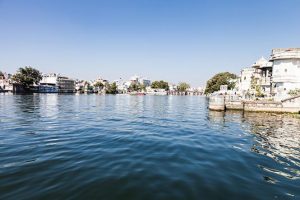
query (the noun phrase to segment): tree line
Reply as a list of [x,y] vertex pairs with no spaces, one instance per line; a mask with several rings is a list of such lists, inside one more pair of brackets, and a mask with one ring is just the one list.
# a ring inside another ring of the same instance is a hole
[[[42,73],[38,70],[29,66],[25,66],[24,68],[19,68],[16,73],[12,76],[12,80],[16,83],[17,83],[23,86],[25,90],[29,90],[30,86],[34,84],[38,84],[42,79]],[[111,94],[115,94],[118,92],[117,89],[117,85],[115,82],[111,84],[107,83],[105,85],[100,82],[94,83],[94,87],[102,88],[106,87],[106,93]],[[165,81],[161,80],[160,81],[156,81],[152,82],[151,87],[151,88],[156,89],[163,89],[167,91],[169,90],[169,83]],[[138,82],[132,82],[128,89],[130,91],[145,91],[146,89],[145,85],[142,84]],[[184,92],[188,90],[190,87],[189,83],[184,82],[180,82],[177,86],[176,90],[180,92]],[[4,74],[0,70],[0,76]],[[87,89],[92,89],[92,85],[91,87]]]

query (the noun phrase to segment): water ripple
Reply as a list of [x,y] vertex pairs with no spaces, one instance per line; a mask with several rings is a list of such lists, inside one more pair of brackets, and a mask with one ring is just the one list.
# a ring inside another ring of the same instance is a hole
[[37,94],[33,95],[0,95],[0,199],[171,199],[300,199],[300,120],[283,115],[230,112],[211,112],[207,110],[207,101],[204,97],[174,96],[134,96],[120,95],[116,96]]

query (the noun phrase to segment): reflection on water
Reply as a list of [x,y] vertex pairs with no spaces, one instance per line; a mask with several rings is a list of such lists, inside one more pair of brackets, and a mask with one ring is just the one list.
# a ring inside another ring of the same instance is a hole
[[38,94],[30,95],[4,95],[0,94],[0,199],[160,199],[300,199],[300,169],[300,120],[283,115],[235,112],[212,112],[207,110],[207,99],[197,96],[141,96],[119,95],[115,96]]
[[282,115],[257,113],[245,113],[244,117],[246,123],[249,123],[249,127],[251,132],[257,136],[255,141],[253,145],[252,151],[262,155],[267,156],[273,159],[278,162],[281,166],[280,170],[270,168],[262,166],[261,167],[265,170],[273,173],[278,174],[290,179],[300,179],[300,121],[299,119]]
[[270,163],[262,164],[256,165],[267,173],[268,175],[264,176],[265,180],[272,183],[277,183],[276,177],[282,177],[295,180],[300,179],[300,119],[296,117],[287,115],[270,113],[260,113],[250,112],[232,111],[222,112],[210,111],[208,115],[210,120],[213,125],[223,127],[232,122],[237,123],[242,127],[245,132],[248,132],[254,135],[253,139],[253,143],[251,147],[251,152],[270,158],[276,162],[275,166]]

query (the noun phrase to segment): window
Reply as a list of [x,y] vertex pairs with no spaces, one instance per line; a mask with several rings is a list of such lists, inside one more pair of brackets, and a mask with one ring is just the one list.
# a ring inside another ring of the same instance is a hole
[[246,80],[246,76],[245,75],[244,80]]

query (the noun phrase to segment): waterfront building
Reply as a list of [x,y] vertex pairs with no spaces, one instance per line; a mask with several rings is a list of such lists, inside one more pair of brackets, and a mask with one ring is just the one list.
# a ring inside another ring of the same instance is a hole
[[236,90],[237,88],[239,94],[244,98],[250,95],[254,96],[258,93],[262,96],[267,97],[271,97],[278,101],[285,99],[291,96],[290,93],[294,90],[300,90],[300,48],[283,48],[279,49],[272,49],[271,59],[267,60],[263,57],[258,60],[250,67],[245,68],[241,70],[240,78],[236,85]]
[[139,79],[139,83],[145,86],[146,87],[152,86],[151,85],[151,80],[148,79],[144,77],[143,77]]
[[13,81],[11,80],[11,76],[13,75],[5,73],[4,72],[3,76],[0,76],[0,91],[7,92],[12,92],[13,90]]
[[271,60],[273,64],[273,71],[272,78],[275,97],[277,99],[281,99],[286,98],[289,96],[289,92],[296,89],[300,89],[300,48],[282,48],[278,49],[273,49],[270,61]]
[[[99,78],[93,81],[87,82],[88,86],[85,87],[89,87],[89,90],[85,90],[88,92],[92,92],[91,90],[93,87],[93,92],[101,94],[105,94],[105,92],[107,88],[106,88],[109,83],[109,81],[107,79]],[[102,87],[101,85],[102,83]]]
[[121,77],[119,80],[116,80],[112,82],[116,83],[118,94],[124,94],[128,92],[128,89],[130,85],[130,82],[128,82],[128,85],[126,81],[125,83]]
[[84,91],[85,83],[85,81],[81,80],[82,81],[76,80],[75,83],[75,88],[76,92],[80,92],[79,93]]
[[236,85],[236,87],[239,92],[242,96],[244,96],[248,93],[250,92],[251,88],[251,81],[253,76],[255,72],[255,69],[251,67],[248,67],[241,70],[240,78]]
[[61,74],[52,73],[50,74],[45,74],[42,76],[42,80],[40,82],[40,86],[47,88],[53,88],[57,87],[57,92],[64,93],[74,93],[75,91],[75,82],[74,80],[64,76],[59,75]]
[[109,81],[105,79],[101,78],[96,79],[94,82],[93,80],[93,84],[95,84],[99,82],[103,84],[104,86],[109,83]]
[[177,90],[177,85],[176,84],[168,83],[170,93],[171,92],[176,92]]
[[267,60],[263,57],[260,58],[260,59],[255,62],[252,66],[255,70],[252,77],[252,89],[258,90],[262,95],[266,96],[270,96],[272,87],[271,88],[272,70],[272,62],[271,62]]
[[138,83],[145,86],[146,87],[152,86],[151,85],[151,80],[148,79],[144,77],[140,77],[140,76],[135,75],[131,77],[130,80],[131,83]]
[[262,57],[258,60],[250,67],[245,68],[241,70],[241,73],[240,78],[236,85],[236,87],[241,95],[244,96],[249,95],[253,95],[259,91],[262,95],[266,96],[270,96],[271,92],[271,86],[272,66],[272,62],[270,62],[263,57]]
[[[218,92],[211,96],[209,106],[210,109],[231,109],[249,111],[272,112],[279,112],[300,113],[300,48],[282,48],[280,49],[273,49],[270,60],[268,62],[266,59],[262,58],[255,62],[251,67],[245,68],[241,71],[240,79],[236,86],[239,96],[232,93],[224,96],[218,94]],[[243,99],[252,99],[252,101],[241,101],[240,96]],[[253,96],[256,99],[253,101]]]

